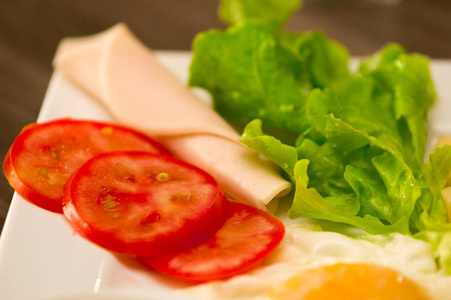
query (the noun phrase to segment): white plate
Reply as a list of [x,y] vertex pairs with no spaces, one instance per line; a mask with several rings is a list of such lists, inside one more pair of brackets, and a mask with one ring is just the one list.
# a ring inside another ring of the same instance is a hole
[[[63,216],[43,210],[27,202],[15,193],[0,241],[0,298],[10,300],[21,299],[64,299],[68,300],[81,299],[183,299],[180,295],[174,294],[178,287],[183,287],[184,284],[173,281],[142,267],[132,259],[115,255],[94,245],[75,234]],[[105,121],[113,121],[112,117],[103,107],[73,86],[59,74],[54,72],[38,120],[40,122],[56,118],[67,117],[90,119]],[[439,94],[439,99],[430,116],[431,124],[428,151],[441,134],[451,134],[451,87],[447,82],[451,76],[451,61],[432,61],[432,70]],[[188,77],[188,68],[191,58],[189,52],[156,52],[159,59],[185,82]]]

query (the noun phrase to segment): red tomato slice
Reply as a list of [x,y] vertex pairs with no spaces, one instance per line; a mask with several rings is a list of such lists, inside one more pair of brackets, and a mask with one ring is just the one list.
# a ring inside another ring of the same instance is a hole
[[14,142],[5,158],[3,165],[4,172],[12,187],[22,196],[29,201],[41,207],[50,211],[62,213],[63,186],[69,177],[80,165],[93,156],[104,152],[120,150],[139,150],[160,153],[169,153],[166,149],[146,135],[124,127],[107,123],[66,119],[61,119],[53,121],[34,125],[26,126]]
[[210,239],[204,243],[174,255],[166,255],[161,257],[149,258],[139,257],[140,261],[160,272],[185,281],[200,282],[223,279],[248,271],[257,265],[270,254],[273,249],[279,244],[285,233],[284,225],[280,220],[266,212],[250,206],[234,202],[230,202],[226,220],[222,228]]
[[64,213],[77,231],[93,242],[112,251],[133,255],[154,256],[177,252],[207,240],[218,230],[225,220],[224,213],[228,203],[222,191],[212,176],[200,169],[170,156],[146,152],[128,151],[120,151],[101,154],[90,159],[76,171],[66,185]]

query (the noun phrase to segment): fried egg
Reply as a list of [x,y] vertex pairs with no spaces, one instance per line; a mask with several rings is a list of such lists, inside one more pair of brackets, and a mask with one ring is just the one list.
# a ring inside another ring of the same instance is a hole
[[288,300],[355,299],[414,300],[451,299],[451,277],[440,273],[436,266],[430,244],[405,235],[395,233],[387,236],[375,236],[367,235],[352,237],[334,232],[323,231],[316,225],[295,224],[287,226],[286,236],[276,251],[259,267],[250,272],[226,280],[207,283],[184,289],[183,294],[202,299],[235,299]]

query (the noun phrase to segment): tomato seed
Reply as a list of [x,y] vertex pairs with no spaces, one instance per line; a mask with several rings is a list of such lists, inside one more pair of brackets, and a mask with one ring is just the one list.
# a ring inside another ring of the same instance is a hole
[[59,159],[59,157],[55,149],[52,149],[51,152],[52,157],[55,159]]
[[108,202],[103,205],[103,209],[107,211],[113,210],[119,206],[119,204],[115,201],[111,201],[109,202]]
[[170,175],[166,172],[161,172],[157,174],[157,180],[161,182],[162,182],[166,181],[170,179]]
[[120,204],[116,201],[117,199],[117,198],[111,195],[107,195],[99,198],[99,202],[102,207],[103,210],[107,211],[111,211],[118,207],[119,205]]
[[105,135],[112,135],[113,131],[112,127],[104,127],[101,129],[101,133]]
[[43,167],[39,167],[37,168],[40,174],[41,175],[46,178],[49,178],[48,171],[48,169]]
[[111,217],[116,218],[117,218],[122,214],[119,212],[115,212],[117,213],[113,213],[112,212]]

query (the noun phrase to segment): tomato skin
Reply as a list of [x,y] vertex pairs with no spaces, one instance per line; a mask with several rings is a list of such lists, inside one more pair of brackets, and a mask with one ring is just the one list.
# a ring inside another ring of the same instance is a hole
[[[78,233],[100,246],[115,252],[133,255],[148,256],[159,256],[169,253],[175,253],[207,240],[220,228],[225,219],[224,213],[227,209],[228,202],[223,192],[211,175],[196,167],[167,155],[135,151],[118,151],[98,155],[89,160],[77,170],[66,184],[64,214]],[[163,166],[163,173],[169,176],[167,181],[161,182],[150,179],[162,173],[159,166]],[[104,208],[103,199],[115,200],[112,211]],[[118,172],[128,174],[122,178],[114,178]],[[143,226],[143,222],[151,222],[149,227]],[[189,191],[189,196],[183,199],[185,191]]]
[[279,219],[260,209],[236,202],[230,202],[225,223],[212,238],[205,242],[179,253],[160,257],[138,257],[140,262],[162,273],[174,278],[190,282],[203,282],[207,281],[225,279],[250,270],[264,260],[281,241],[285,233],[285,227]]
[[63,185],[72,173],[87,159],[97,154],[114,150],[145,150],[160,153],[169,154],[168,150],[148,136],[125,127],[109,123],[83,120],[60,119],[38,124],[32,124],[25,126],[12,145],[5,158],[3,164],[4,173],[10,184],[23,198],[40,207],[53,212],[62,213]]
[[3,162],[3,169],[5,176],[8,180],[10,184],[14,189],[16,191],[25,199],[33,199],[33,203],[46,203],[46,209],[53,212],[61,212],[61,204],[59,203],[47,201],[47,199],[43,198],[41,193],[36,192],[36,190],[30,188],[21,181],[18,177],[12,165],[11,158],[11,149],[7,153]]

